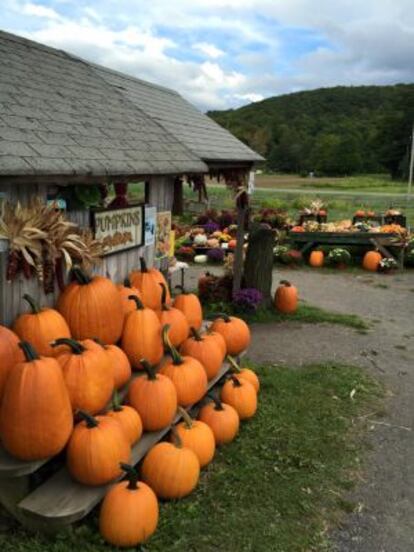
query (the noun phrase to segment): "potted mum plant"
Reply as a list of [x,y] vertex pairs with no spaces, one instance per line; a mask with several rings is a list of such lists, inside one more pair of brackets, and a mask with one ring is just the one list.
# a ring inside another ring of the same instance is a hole
[[396,260],[394,258],[390,257],[390,258],[382,258],[379,264],[378,271],[385,274],[389,274],[395,272],[398,268],[398,264]]
[[351,256],[348,250],[343,248],[334,248],[328,253],[327,260],[328,264],[335,267],[339,269],[345,269],[351,262]]

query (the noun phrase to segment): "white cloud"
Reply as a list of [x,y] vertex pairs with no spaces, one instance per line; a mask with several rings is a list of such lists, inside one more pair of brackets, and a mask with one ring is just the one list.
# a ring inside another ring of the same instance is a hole
[[38,4],[31,3],[27,3],[22,6],[22,11],[23,15],[31,16],[48,19],[53,20],[59,20],[60,16],[54,9]]
[[247,102],[251,103],[261,101],[265,98],[262,94],[252,93],[246,93],[244,94],[235,94],[234,97],[239,99],[243,101],[243,102]]
[[193,48],[200,51],[204,54],[211,58],[216,59],[224,55],[225,53],[224,51],[218,48],[214,45],[209,43],[203,42],[199,43],[193,44]]

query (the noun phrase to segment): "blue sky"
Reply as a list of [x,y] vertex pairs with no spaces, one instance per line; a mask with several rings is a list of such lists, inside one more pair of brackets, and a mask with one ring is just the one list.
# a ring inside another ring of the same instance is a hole
[[90,60],[175,89],[204,110],[234,107],[274,95],[324,86],[369,84],[386,84],[414,81],[414,13],[411,0],[271,0],[87,0],[1,0],[0,28],[71,52]]

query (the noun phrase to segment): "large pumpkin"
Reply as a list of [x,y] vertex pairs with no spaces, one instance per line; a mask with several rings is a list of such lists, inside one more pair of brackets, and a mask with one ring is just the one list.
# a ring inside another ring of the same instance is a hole
[[95,338],[95,341],[104,349],[108,356],[113,370],[114,378],[114,383],[115,389],[119,389],[127,384],[131,377],[132,372],[131,365],[127,356],[123,350],[119,347],[115,345],[106,345]]
[[175,443],[163,442],[155,445],[149,452],[145,458],[142,467],[142,477],[150,486],[160,498],[167,499],[179,499],[191,493],[198,483],[200,470],[199,460],[194,452],[188,448],[182,446],[181,440],[176,433]]
[[140,362],[143,357],[152,365],[158,364],[162,358],[164,353],[161,335],[161,324],[156,314],[152,309],[145,307],[141,301],[135,296],[131,296],[136,305],[136,310],[128,314],[125,321],[121,344],[122,348],[128,357],[130,362],[135,369],[144,369]]
[[155,532],[159,517],[159,509],[157,497],[152,489],[146,484],[138,480],[137,471],[130,465],[122,464],[121,468],[127,473],[127,479],[112,486],[104,497],[99,516],[99,527],[101,535],[107,542],[116,547],[124,547],[133,548],[147,540]]
[[164,284],[166,287],[166,301],[168,305],[171,301],[171,299],[166,280],[160,271],[154,268],[148,269],[145,260],[142,256],[140,259],[141,271],[133,271],[130,275],[130,280],[133,286],[137,288],[141,293],[142,301],[145,306],[154,310],[159,310],[161,307],[161,297],[159,284]]
[[40,357],[32,346],[26,342],[19,343],[25,355],[25,361],[15,365],[9,374],[4,390],[0,414],[0,432],[2,443],[9,453],[22,460],[30,461],[44,459],[56,455],[65,447],[73,428],[73,421],[71,404],[59,364],[55,358]]
[[315,267],[322,267],[324,263],[324,255],[323,251],[315,250],[313,251],[312,251],[309,258],[309,262],[310,266]]
[[112,409],[107,412],[107,415],[115,419],[121,426],[128,440],[131,445],[135,444],[142,436],[143,428],[141,419],[136,409],[131,406],[125,405],[120,405],[117,394],[115,392],[113,402]]
[[26,294],[22,297],[30,305],[31,313],[21,314],[15,321],[13,327],[14,332],[19,336],[21,340],[29,342],[41,356],[55,356],[58,352],[51,347],[50,343],[56,339],[62,337],[70,337],[70,330],[63,316],[56,310],[49,308],[41,309],[30,295]]
[[363,261],[362,265],[365,270],[376,272],[382,259],[382,255],[377,251],[367,251],[363,257]]
[[121,297],[123,309],[125,316],[130,312],[135,310],[136,307],[134,301],[130,299],[131,295],[135,296],[141,299],[141,295],[139,291],[136,287],[133,287],[129,279],[127,277],[122,284],[118,284],[117,288]]
[[72,270],[74,279],[64,290],[58,300],[57,307],[67,322],[74,338],[80,340],[97,338],[106,344],[116,343],[121,336],[124,320],[124,314],[120,295],[115,285],[107,278],[100,276],[88,277],[78,266]]
[[171,356],[171,360],[166,361],[160,369],[160,373],[170,378],[176,388],[177,394],[178,404],[185,407],[197,402],[202,398],[207,391],[207,378],[206,373],[201,363],[196,359],[189,356],[181,356],[168,339],[168,332],[169,328],[168,325],[163,328],[163,336],[165,345]]
[[205,370],[208,380],[214,378],[218,373],[222,365],[224,356],[224,355],[220,344],[215,335],[207,334],[200,335],[196,329],[191,327],[192,336],[186,339],[180,348],[180,353],[184,355],[192,357],[196,359],[201,363]]
[[238,413],[231,405],[224,403],[214,396],[212,396],[212,402],[209,403],[202,407],[199,413],[199,419],[207,424],[213,432],[215,439],[217,445],[227,444],[235,438],[239,430],[240,420]]
[[18,344],[20,339],[10,330],[4,326],[0,326],[0,405],[4,389],[10,371],[18,362],[23,362],[25,358],[23,353]]
[[56,357],[61,367],[66,386],[68,390],[73,410],[85,410],[91,414],[95,414],[103,410],[110,400],[114,387],[114,378],[113,369],[109,357],[103,348],[92,340],[84,340],[80,342],[67,338],[55,340],[54,345],[65,345],[66,350],[62,352]]
[[93,417],[83,411],[78,414],[84,419],[75,426],[67,448],[67,466],[70,473],[73,478],[83,484],[96,486],[108,483],[121,475],[122,471],[120,466],[121,462],[128,463],[130,456],[130,445],[120,424],[110,416],[101,416]]
[[222,387],[221,394],[221,400],[226,403],[234,407],[238,414],[241,421],[242,420],[253,417],[257,409],[257,394],[255,389],[251,383],[247,380],[231,376]]
[[290,282],[286,280],[282,280],[280,284],[275,293],[274,303],[277,310],[282,313],[287,314],[291,314],[297,311],[298,303],[298,295],[297,288],[290,283]]
[[166,287],[164,284],[160,284],[162,289],[161,294],[161,309],[158,313],[159,318],[162,328],[169,324],[168,336],[173,346],[177,347],[189,336],[189,324],[185,315],[181,310],[169,306],[166,302]]
[[214,321],[211,326],[211,330],[220,333],[223,337],[226,343],[227,353],[231,355],[236,356],[248,348],[251,338],[249,327],[244,321],[237,317],[229,316],[226,314],[220,314]]
[[187,320],[190,327],[194,327],[197,331],[201,328],[203,317],[202,309],[201,304],[198,297],[193,293],[187,293],[182,286],[176,286],[181,289],[181,293],[175,297],[173,304],[174,308],[179,309],[185,316]]
[[129,389],[128,398],[129,403],[139,414],[145,431],[158,431],[171,424],[176,414],[177,408],[177,394],[175,386],[169,378],[162,374],[156,373],[146,360],[142,359],[141,362],[147,373],[142,376],[136,378],[131,384]]
[[213,432],[207,424],[199,420],[193,420],[188,413],[184,409],[180,408],[180,412],[183,418],[183,421],[176,425],[176,430],[181,440],[183,446],[192,450],[196,455],[202,468],[209,464],[213,459],[215,452],[215,440]]
[[232,371],[236,377],[249,381],[254,387],[256,392],[258,393],[260,389],[260,381],[256,373],[252,370],[248,368],[241,368],[237,363],[232,357],[228,356],[227,359],[231,366]]

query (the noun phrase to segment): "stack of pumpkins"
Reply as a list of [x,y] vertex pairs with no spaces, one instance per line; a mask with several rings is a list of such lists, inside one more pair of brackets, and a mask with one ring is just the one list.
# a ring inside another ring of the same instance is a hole
[[[109,279],[99,276],[90,277],[77,267],[72,270],[73,279],[58,298],[57,309],[39,308],[30,296],[24,296],[32,312],[18,316],[12,330],[0,326],[0,437],[4,447],[11,455],[26,461],[47,459],[66,449],[67,467],[73,479],[87,485],[103,485],[120,478],[125,471],[128,479],[113,486],[104,499],[100,517],[100,529],[106,541],[119,546],[133,546],[146,540],[156,529],[158,517],[157,496],[167,499],[180,498],[193,490],[198,482],[200,469],[212,460],[216,446],[230,442],[238,432],[239,421],[253,416],[257,407],[258,378],[252,370],[239,368],[232,357],[240,354],[250,343],[250,328],[239,318],[220,315],[205,333],[201,333],[202,309],[197,296],[183,291],[172,301],[165,278],[157,269],[148,269],[141,258],[141,270],[132,272],[128,281],[116,286]],[[141,438],[143,431],[158,431],[171,425],[179,411],[184,421],[175,427],[170,442],[159,443],[150,450],[142,465],[143,482],[139,482],[136,470],[130,465],[131,447]],[[222,387],[220,397],[215,396],[200,409],[199,420],[192,420],[184,409],[201,400],[206,394],[208,382],[217,375],[227,355],[234,371]],[[130,381],[133,369],[143,374],[132,380],[128,390],[127,404],[120,404],[117,392]]]

